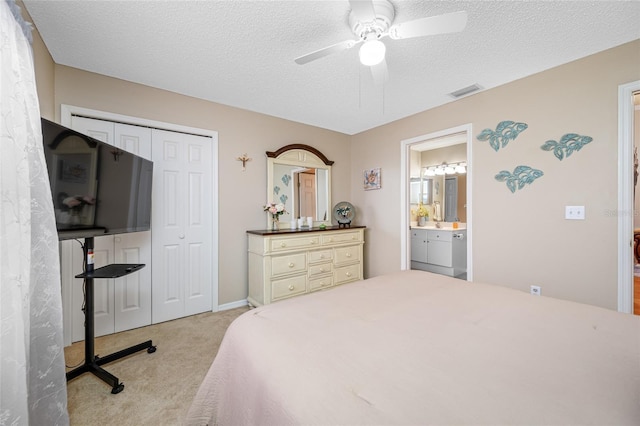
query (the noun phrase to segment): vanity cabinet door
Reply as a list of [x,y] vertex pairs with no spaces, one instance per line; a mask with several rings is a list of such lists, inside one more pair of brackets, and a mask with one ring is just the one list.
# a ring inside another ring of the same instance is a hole
[[453,243],[445,241],[437,240],[428,240],[428,252],[427,259],[429,264],[437,265],[447,267],[452,267],[453,263],[452,244]]
[[422,229],[411,229],[411,260],[419,262],[427,262],[427,235],[426,230]]

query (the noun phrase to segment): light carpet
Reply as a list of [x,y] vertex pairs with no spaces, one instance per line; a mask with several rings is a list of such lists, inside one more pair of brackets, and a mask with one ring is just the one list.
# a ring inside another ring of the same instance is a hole
[[[150,339],[157,348],[156,353],[148,354],[146,350],[102,366],[109,372],[119,378],[124,385],[124,390],[117,394],[111,394],[111,387],[91,373],[86,373],[68,382],[68,407],[71,425],[175,425],[181,424],[198,389],[216,354],[228,325],[241,314],[247,311],[248,306],[220,312],[201,314],[97,338],[95,342],[95,355],[104,356]],[[64,349],[66,364],[73,367],[82,363],[84,356],[84,342],[78,342]]]

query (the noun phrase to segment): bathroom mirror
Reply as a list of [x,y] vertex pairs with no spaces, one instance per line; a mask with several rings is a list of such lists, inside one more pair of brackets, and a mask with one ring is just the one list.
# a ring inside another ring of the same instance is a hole
[[[446,146],[433,149],[429,145],[410,147],[416,154],[416,164],[411,166],[419,168],[420,172],[412,172],[411,184],[416,188],[412,190],[412,195],[410,200],[411,208],[415,208],[420,201],[430,206],[430,216],[428,220],[435,221],[452,222],[456,219],[463,223],[467,221],[466,212],[466,172],[449,171],[445,175],[443,165],[449,165],[461,163],[466,163],[466,143],[459,143],[454,137],[451,142],[447,142]],[[427,173],[427,170],[433,171],[441,167],[440,174]],[[416,196],[412,196],[415,190]]]
[[[320,223],[331,224],[331,168],[334,162],[329,160],[318,150],[310,146],[302,144],[292,144],[283,147],[274,152],[267,151],[267,202],[282,203],[289,214],[281,216],[280,228],[287,228],[290,222],[299,217],[312,217],[314,226],[320,225]],[[271,220],[267,214],[267,228],[271,227]]]

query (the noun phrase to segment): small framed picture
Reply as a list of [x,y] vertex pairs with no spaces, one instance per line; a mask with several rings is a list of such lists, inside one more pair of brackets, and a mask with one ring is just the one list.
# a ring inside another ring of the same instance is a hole
[[364,189],[368,190],[381,189],[381,168],[375,168],[371,169],[364,170]]

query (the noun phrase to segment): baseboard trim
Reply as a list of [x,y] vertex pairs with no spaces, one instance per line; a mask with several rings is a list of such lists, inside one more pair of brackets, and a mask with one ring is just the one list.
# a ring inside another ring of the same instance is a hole
[[221,311],[233,309],[246,306],[248,305],[248,303],[246,299],[242,299],[244,300],[241,300],[224,304],[218,306],[218,311]]

